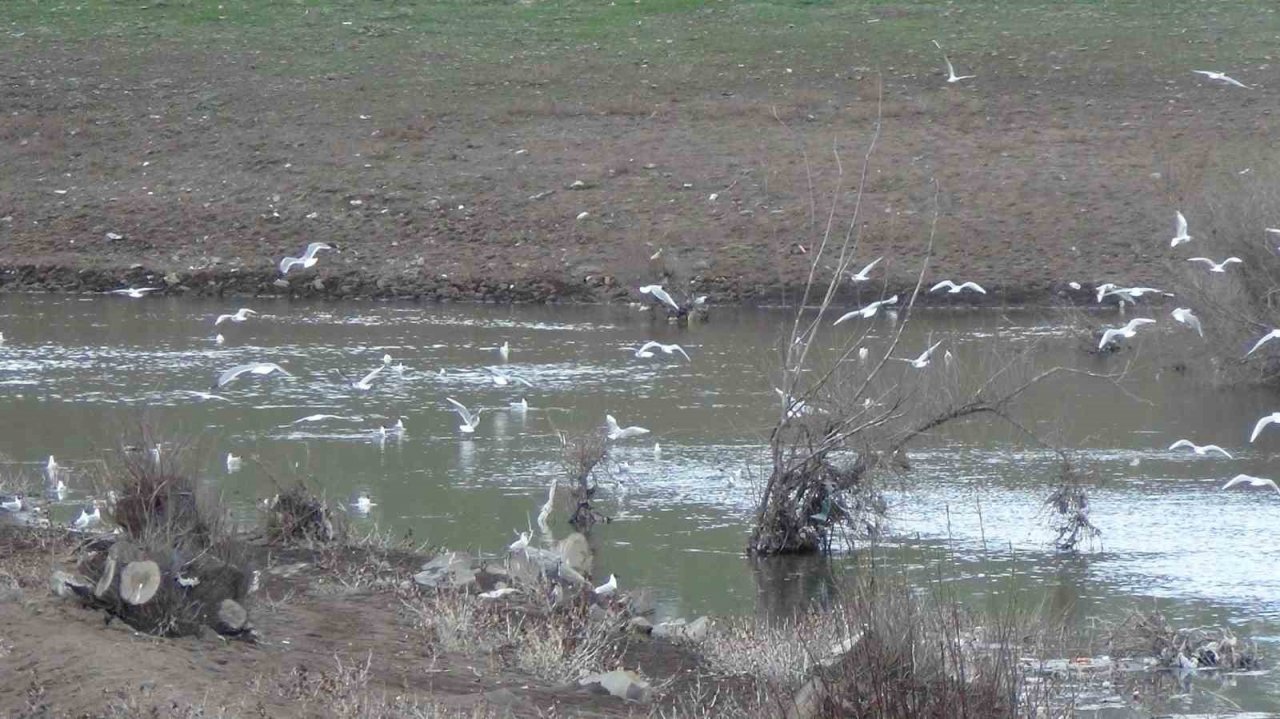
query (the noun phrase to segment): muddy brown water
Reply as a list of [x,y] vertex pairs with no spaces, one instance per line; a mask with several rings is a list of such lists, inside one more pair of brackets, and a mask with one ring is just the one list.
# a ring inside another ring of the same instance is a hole
[[[791,313],[783,310],[716,310],[709,323],[681,330],[625,306],[516,307],[268,300],[222,301],[66,296],[0,295],[0,448],[8,474],[38,482],[50,453],[65,470],[66,495],[49,499],[55,520],[68,521],[101,492],[99,477],[123,436],[144,422],[196,447],[181,459],[215,482],[241,521],[254,521],[257,502],[275,492],[275,482],[302,476],[349,509],[357,527],[386,530],[437,545],[498,553],[532,522],[558,468],[559,432],[579,433],[601,426],[607,412],[652,434],[618,443],[599,506],[615,520],[595,530],[598,576],[616,573],[622,586],[651,588],[663,615],[787,613],[839,591],[823,563],[810,561],[751,562],[743,555],[768,428],[776,413],[776,349]],[[1224,625],[1257,642],[1269,664],[1280,650],[1280,495],[1261,491],[1222,492],[1219,487],[1237,472],[1276,477],[1280,431],[1247,442],[1254,419],[1280,408],[1280,395],[1254,390],[1215,388],[1173,365],[1194,347],[1168,323],[1141,338],[1123,392],[1103,382],[1067,375],[1033,390],[1019,408],[1019,419],[1069,448],[1098,476],[1091,482],[1092,518],[1104,535],[1084,551],[1069,556],[1053,551],[1041,504],[1057,469],[1054,454],[988,422],[968,422],[922,439],[911,451],[912,473],[890,488],[891,532],[873,551],[924,585],[939,577],[975,607],[1007,601],[1065,613],[1085,626],[1115,620],[1131,610],[1158,607],[1178,626]],[[1125,357],[1089,357],[1052,312],[920,312],[907,330],[900,356],[942,336],[962,369],[991,351],[993,335],[1008,348],[1043,341],[1037,361],[1100,371],[1116,368]],[[1222,708],[1222,696],[1246,712],[1280,712],[1280,681],[1269,673],[1193,675],[1167,708],[1176,713]],[[200,399],[218,372],[245,361],[281,362],[294,376],[244,379],[217,392],[223,399]],[[1235,459],[1204,457],[1165,449],[1179,437],[1223,445]],[[649,339],[682,344],[691,357],[636,358],[632,349]],[[485,410],[474,435],[463,435],[445,397]],[[215,345],[213,318],[244,305],[261,316],[216,328],[226,341]],[[384,353],[394,360],[363,393],[345,383],[382,365]],[[495,385],[489,368],[500,368],[533,384]],[[560,493],[552,531],[563,535],[567,499]],[[1105,716],[1121,698],[1102,693],[1095,700]],[[872,342],[882,341],[893,319],[880,317]],[[351,504],[362,493],[374,503],[366,515]],[[228,452],[244,458],[239,471],[227,471]],[[341,415],[341,419],[294,423],[313,414]],[[405,433],[380,434],[402,417]],[[496,350],[509,342],[509,362]]]

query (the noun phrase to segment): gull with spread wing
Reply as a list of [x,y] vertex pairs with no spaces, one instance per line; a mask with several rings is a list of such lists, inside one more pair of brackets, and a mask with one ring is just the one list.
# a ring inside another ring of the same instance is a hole
[[948,294],[957,294],[966,289],[970,289],[982,294],[986,294],[985,290],[979,285],[973,282],[965,282],[958,285],[951,280],[947,279],[936,284],[928,291],[932,293],[944,288],[948,288]]
[[1224,260],[1220,263],[1214,262],[1211,258],[1199,257],[1190,258],[1186,261],[1193,262],[1202,262],[1207,264],[1211,272],[1216,273],[1225,273],[1227,265],[1243,262],[1240,258],[1232,256]]
[[450,397],[445,398],[453,407],[464,423],[457,428],[463,433],[470,434],[474,432],[479,423],[483,409],[478,409],[473,413],[467,407]]
[[663,344],[652,340],[647,342],[636,350],[635,356],[639,358],[651,358],[655,356],[653,350],[657,349],[669,355],[674,353],[678,353],[684,356],[686,360],[691,361],[691,359],[685,350],[678,344]]
[[889,358],[899,361],[906,362],[915,368],[922,369],[928,366],[932,352],[943,342],[940,340],[931,346],[919,356],[913,359],[901,358]]
[[1155,323],[1156,320],[1148,318],[1136,318],[1131,320],[1124,326],[1117,328],[1108,328],[1102,334],[1098,349],[1103,349],[1118,337],[1122,337],[1127,339],[1132,338],[1136,335],[1137,328],[1143,325]]
[[295,267],[301,265],[303,269],[308,269],[314,266],[318,261],[316,256],[319,251],[324,250],[333,250],[332,246],[322,242],[312,242],[306,248],[303,254],[299,257],[284,257],[279,264],[279,270],[282,275],[286,275]]
[[293,376],[279,365],[275,363],[261,362],[255,362],[236,366],[222,372],[216,379],[215,388],[220,388],[226,385],[247,373],[262,376],[278,373],[288,376]]
[[1168,447],[1170,451],[1184,447],[1189,448],[1197,455],[1204,456],[1210,452],[1217,452],[1229,459],[1233,458],[1231,454],[1217,445],[1213,444],[1200,446],[1186,439],[1180,439]]
[[899,296],[894,295],[888,299],[873,302],[864,307],[845,314],[838,318],[833,324],[833,326],[855,317],[864,318],[870,318],[876,315],[881,307],[894,305],[898,302]]

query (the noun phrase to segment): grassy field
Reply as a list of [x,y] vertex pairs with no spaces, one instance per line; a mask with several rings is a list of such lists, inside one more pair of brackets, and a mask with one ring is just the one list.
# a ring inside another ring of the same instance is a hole
[[[859,223],[868,252],[887,254],[890,284],[915,273],[937,179],[942,203],[936,268],[995,284],[1003,300],[1044,298],[1069,281],[1153,281],[1144,249],[1171,229],[1174,206],[1193,212],[1217,174],[1272,153],[1270,58],[1280,34],[1275,5],[1259,2],[693,2],[685,0],[614,2],[39,1],[17,0],[5,8],[6,116],[0,120],[0,161],[13,170],[1,178],[0,265],[26,269],[20,285],[85,288],[48,268],[103,268],[102,285],[126,279],[112,267],[180,274],[180,287],[270,292],[269,264],[308,238],[330,239],[354,250],[328,266],[343,277],[323,293],[485,297],[521,299],[621,294],[617,288],[667,269],[728,300],[771,297],[798,282],[832,196],[847,207],[856,163],[880,113],[885,119]],[[1193,69],[1225,70],[1256,88],[1246,91],[1206,82]],[[943,51],[971,81],[946,84]],[[75,189],[59,196],[42,186],[60,177]],[[645,259],[665,247],[668,266],[654,269]],[[126,242],[103,243],[104,232],[127,235]]]

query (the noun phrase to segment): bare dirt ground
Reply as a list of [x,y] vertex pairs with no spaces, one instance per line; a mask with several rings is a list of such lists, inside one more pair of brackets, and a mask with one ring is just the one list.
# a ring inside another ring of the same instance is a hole
[[[1206,232],[1204,188],[1264,161],[1275,142],[1266,45],[1275,9],[1249,3],[1227,7],[1013,3],[868,5],[844,3],[581,5],[315,2],[269,11],[250,1],[128,7],[101,1],[20,11],[9,23],[0,59],[0,288],[101,291],[130,284],[160,286],[172,292],[527,301],[620,299],[660,275],[722,302],[794,301],[836,197],[835,233],[849,230],[863,156],[882,117],[856,223],[862,259],[885,255],[883,282],[896,289],[915,279],[937,206],[937,241],[926,279],[969,279],[988,287],[987,303],[1043,302],[1064,291],[1068,281],[1156,283],[1163,273],[1151,259],[1167,246],[1178,207]],[[282,288],[274,263],[317,239],[342,248]],[[1251,90],[1210,83],[1191,69],[1231,69]],[[970,80],[948,85],[936,38]]]

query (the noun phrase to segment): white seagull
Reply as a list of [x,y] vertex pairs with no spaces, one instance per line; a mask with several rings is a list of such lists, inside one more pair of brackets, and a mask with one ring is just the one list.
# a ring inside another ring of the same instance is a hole
[[1101,297],[1110,296],[1117,296],[1122,302],[1126,300],[1132,302],[1146,294],[1161,294],[1167,296],[1173,296],[1172,294],[1155,288],[1143,287],[1137,287],[1121,288],[1112,286],[1112,287],[1100,295]]
[[289,424],[299,424],[323,421],[328,419],[347,421],[360,421],[361,417],[348,417],[331,414],[312,414],[293,421]]
[[225,463],[226,469],[229,474],[238,472],[242,466],[242,458],[229,452],[226,456]]
[[834,322],[833,326],[855,317],[868,318],[874,317],[882,306],[891,306],[896,304],[899,298],[898,295],[894,295],[886,300],[875,301],[862,308],[850,312],[843,315]]
[[1280,412],[1274,412],[1259,419],[1256,423],[1250,437],[1250,442],[1253,443],[1263,430],[1269,425],[1275,423],[1280,422]]
[[455,410],[464,423],[457,428],[462,432],[469,434],[474,432],[479,423],[481,414],[484,409],[478,409],[474,414],[466,407],[454,399],[446,396],[447,401],[454,406]]
[[614,574],[610,574],[609,580],[606,583],[594,588],[593,592],[595,595],[604,597],[611,596],[617,590],[617,579]]
[[1190,258],[1186,261],[1193,262],[1204,262],[1209,266],[1210,272],[1219,273],[1225,273],[1227,265],[1243,262],[1240,258],[1232,256],[1219,263],[1214,262],[1211,258],[1199,257]]
[[985,290],[979,285],[973,282],[965,282],[959,285],[948,279],[940,282],[933,286],[929,291],[932,293],[944,288],[948,288],[948,294],[957,294],[961,292],[965,289],[971,289],[981,294],[986,294]]
[[494,368],[486,368],[486,370],[492,374],[491,378],[495,386],[501,387],[510,385],[512,381],[518,382],[529,387],[533,387],[532,383],[525,379],[510,373]]
[[532,536],[531,532],[517,532],[517,539],[508,546],[508,552],[514,552],[524,550],[528,547]]
[[513,594],[518,592],[517,588],[509,587],[501,587],[487,592],[482,592],[478,594],[479,598],[487,600],[498,600],[510,594]]
[[686,360],[691,361],[691,359],[685,350],[678,344],[664,344],[650,340],[636,350],[635,356],[639,358],[650,358],[655,356],[652,350],[657,349],[669,355],[677,352],[685,357]]
[[1203,330],[1199,318],[1188,308],[1176,308],[1171,313],[1173,318],[1178,322],[1186,325],[1195,330],[1203,338]]
[[1280,338],[1280,329],[1273,329],[1262,336],[1244,356],[1247,357],[1260,348],[1264,344],[1273,339]]
[[509,342],[504,340],[503,344],[498,348],[498,352],[503,362],[507,362],[509,359],[510,348],[509,347]]
[[869,280],[869,273],[883,258],[883,256],[877,258],[862,268],[858,273],[850,275],[850,278],[853,283],[857,283],[864,282]]
[[557,485],[557,480],[553,475],[548,490],[548,495],[547,500],[540,508],[537,520],[537,524],[544,533],[549,533],[548,520],[553,509],[554,503],[555,492]]
[[1244,485],[1255,488],[1270,488],[1280,493],[1280,489],[1274,480],[1242,474],[1238,474],[1223,486],[1222,491],[1233,487]]
[[1188,233],[1188,225],[1186,219],[1180,211],[1176,211],[1176,234],[1171,240],[1170,247],[1176,247],[1181,244],[1191,241],[1192,237]]
[[1109,344],[1118,336],[1126,338],[1133,338],[1136,334],[1137,328],[1145,324],[1155,323],[1156,320],[1148,318],[1136,318],[1131,320],[1124,326],[1117,328],[1108,328],[1102,334],[1098,349],[1100,350],[1104,348]]
[[242,375],[248,373],[263,376],[277,372],[286,376],[293,376],[278,364],[266,362],[253,363],[238,365],[222,372],[217,378],[215,388],[220,388],[232,382]]
[[129,297],[135,299],[139,299],[145,297],[148,293],[157,291],[161,288],[152,287],[136,288],[128,288],[113,290],[110,293]]
[[681,310],[680,306],[676,303],[670,295],[665,291],[661,285],[651,285],[641,286],[638,290],[642,293],[650,294],[658,300],[669,306],[677,311]]
[[310,268],[317,263],[316,254],[322,250],[333,250],[331,246],[322,242],[313,242],[308,245],[301,257],[284,257],[279,264],[279,269],[282,275],[286,275],[296,266],[300,265],[305,269]]
[[101,516],[99,508],[96,502],[92,505],[92,512],[82,508],[80,515],[73,521],[72,526],[77,529],[84,529],[90,525],[101,521]]
[[1209,79],[1226,83],[1246,89],[1250,89],[1248,86],[1232,78],[1221,72],[1201,70],[1195,70],[1194,73],[1203,75]]
[[1217,445],[1212,444],[1200,446],[1186,439],[1180,439],[1169,446],[1169,451],[1184,447],[1189,448],[1197,455],[1203,456],[1210,452],[1217,452],[1229,459],[1233,459],[1232,455]]
[[608,430],[607,436],[609,440],[615,441],[648,434],[650,430],[638,426],[620,427],[617,421],[611,414],[606,414],[606,422]]
[[373,380],[385,369],[386,365],[384,364],[367,373],[364,377],[351,383],[351,387],[356,390],[363,391],[367,391],[371,389]]
[[5,495],[0,497],[0,509],[11,512],[18,512],[24,510],[25,503],[21,495]]
[[232,314],[223,314],[218,316],[215,320],[215,327],[226,321],[238,323],[246,321],[250,317],[259,314],[255,311],[248,308],[241,308]]
[[944,58],[947,68],[948,74],[947,83],[955,83],[965,79],[975,78],[977,75],[969,75],[957,76],[951,62],[945,54]]
[[213,339],[215,344],[220,346],[225,343],[225,339],[222,334],[218,333]]
[[923,353],[915,359],[897,358],[890,358],[900,361],[906,362],[915,368],[922,369],[928,366],[932,352],[942,343],[942,339],[932,345]]

